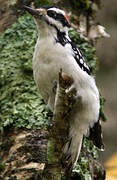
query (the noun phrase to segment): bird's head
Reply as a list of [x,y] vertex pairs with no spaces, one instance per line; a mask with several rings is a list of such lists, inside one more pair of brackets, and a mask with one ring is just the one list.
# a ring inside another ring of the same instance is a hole
[[44,6],[37,9],[32,8],[27,6],[23,6],[25,10],[29,12],[34,18],[36,22],[37,25],[42,32],[45,29],[43,28],[53,29],[59,31],[57,30],[64,32],[64,31],[68,31],[68,29],[70,26],[68,18],[65,12],[62,10],[53,6]]

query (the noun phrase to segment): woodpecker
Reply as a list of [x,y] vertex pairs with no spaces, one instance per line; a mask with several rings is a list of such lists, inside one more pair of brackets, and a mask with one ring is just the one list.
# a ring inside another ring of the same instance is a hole
[[49,108],[53,111],[54,110],[55,94],[53,90],[53,83],[55,80],[58,81],[58,75],[61,68],[63,73],[64,73],[73,79],[73,85],[77,92],[78,99],[75,105],[72,110],[71,116],[71,120],[68,140],[64,147],[64,155],[69,165],[73,166],[78,159],[81,148],[83,137],[88,135],[89,137],[99,149],[103,150],[103,145],[102,141],[101,128],[99,117],[100,106],[99,93],[93,76],[91,76],[90,68],[88,66],[80,50],[76,45],[70,38],[68,34],[69,28],[70,26],[68,18],[64,11],[54,6],[44,6],[37,9],[32,8],[27,6],[23,6],[34,18],[38,31],[38,39],[35,48],[33,59],[33,68],[34,78],[38,88],[39,88],[40,93],[44,99],[45,103],[48,104]]

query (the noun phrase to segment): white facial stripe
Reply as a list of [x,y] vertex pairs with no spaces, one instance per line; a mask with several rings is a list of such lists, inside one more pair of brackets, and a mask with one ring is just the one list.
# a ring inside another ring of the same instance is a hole
[[49,8],[49,10],[52,10],[58,13],[65,15],[65,12],[63,10],[53,7],[55,8]]
[[56,19],[54,19],[50,17],[48,19],[50,24],[56,25],[55,26],[59,29],[64,30],[64,28],[60,22],[55,20]]

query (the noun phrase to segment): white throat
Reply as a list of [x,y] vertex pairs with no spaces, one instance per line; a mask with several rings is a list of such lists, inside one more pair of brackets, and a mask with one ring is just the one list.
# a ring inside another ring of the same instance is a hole
[[56,37],[57,35],[57,29],[61,32],[65,32],[68,37],[68,27],[63,27],[60,23],[54,24],[56,25],[52,25],[46,24],[48,23],[38,19],[34,19],[35,22],[37,26],[38,32],[39,39],[40,38],[50,37],[48,36],[53,37],[51,36]]

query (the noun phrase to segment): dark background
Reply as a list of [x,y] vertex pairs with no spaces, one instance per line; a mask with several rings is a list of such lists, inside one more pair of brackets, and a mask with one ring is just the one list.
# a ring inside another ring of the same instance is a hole
[[107,117],[107,121],[106,123],[102,123],[104,133],[105,150],[104,152],[100,154],[101,158],[104,163],[113,153],[117,152],[117,0],[104,0],[101,9],[98,13],[97,18],[100,23],[106,28],[106,30],[111,36],[110,38],[106,38],[101,40],[97,43],[97,54],[99,58],[100,66],[99,70],[96,77],[98,87],[100,88],[101,93],[106,99],[105,109],[105,113]]

